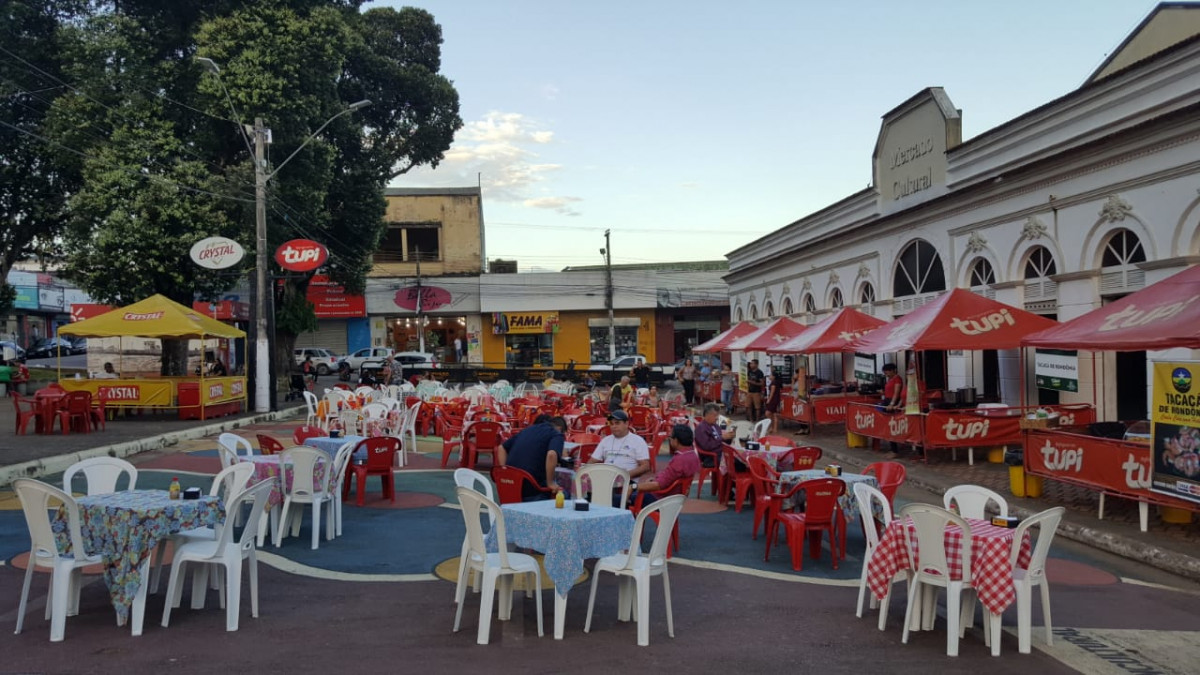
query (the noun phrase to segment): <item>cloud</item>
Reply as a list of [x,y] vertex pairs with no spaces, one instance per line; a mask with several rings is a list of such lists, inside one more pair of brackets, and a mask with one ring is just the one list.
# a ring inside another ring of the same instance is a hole
[[583,199],[576,197],[542,197],[523,200],[523,204],[527,207],[552,210],[560,214],[570,216],[577,216],[581,214],[569,205],[573,203],[581,202]]
[[541,88],[541,95],[547,100],[553,101],[557,99],[560,89],[554,84],[546,83]]
[[520,204],[530,208],[550,209],[566,215],[579,215],[567,204],[581,200],[574,197],[534,197],[535,188],[543,188],[545,182],[562,169],[561,165],[543,160],[537,151],[554,143],[554,131],[544,128],[537,121],[519,113],[491,111],[481,119],[466,123],[436,170],[422,167],[409,172],[397,183],[406,187],[427,186],[451,186],[474,185],[478,175],[487,199],[500,202]]

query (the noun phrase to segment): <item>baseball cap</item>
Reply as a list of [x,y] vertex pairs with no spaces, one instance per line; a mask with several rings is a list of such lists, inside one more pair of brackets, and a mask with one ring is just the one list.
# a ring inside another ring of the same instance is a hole
[[610,413],[608,417],[609,420],[613,420],[625,422],[629,422],[629,417],[627,413],[623,410],[617,410]]

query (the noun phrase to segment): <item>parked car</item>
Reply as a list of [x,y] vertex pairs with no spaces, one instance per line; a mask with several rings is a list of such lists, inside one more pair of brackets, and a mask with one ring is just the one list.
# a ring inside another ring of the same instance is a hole
[[384,359],[395,351],[390,348],[384,347],[368,347],[356,351],[343,359],[349,368],[351,372],[356,372],[365,366],[376,369],[380,368]]
[[48,358],[58,356],[67,356],[71,354],[72,347],[70,342],[66,338],[54,337],[48,338],[40,338],[27,352],[27,358],[31,359]]
[[293,350],[295,363],[299,366],[304,362],[307,357],[311,357],[318,375],[324,376],[336,371],[341,358],[330,349],[317,347],[298,347]]
[[591,371],[616,371],[622,375],[627,374],[636,364],[639,359],[643,360],[650,368],[652,372],[661,372],[666,380],[673,378],[676,370],[676,364],[654,364],[641,355],[620,356],[608,363],[593,363],[587,369]]
[[25,358],[26,354],[26,350],[15,343],[10,341],[0,341],[0,356],[1,358],[5,350],[11,350],[16,353],[16,358],[21,359]]
[[72,354],[87,354],[87,338],[75,337],[73,338],[65,338],[70,341]]
[[434,354],[425,352],[398,352],[393,355],[394,361],[400,365],[406,373],[413,369],[437,369],[440,365]]

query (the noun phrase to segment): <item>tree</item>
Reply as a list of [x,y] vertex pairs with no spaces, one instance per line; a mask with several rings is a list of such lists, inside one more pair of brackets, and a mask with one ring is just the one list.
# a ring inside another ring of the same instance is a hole
[[79,178],[71,163],[60,161],[63,155],[45,141],[47,133],[46,120],[51,104],[65,89],[62,77],[57,30],[60,24],[79,16],[84,3],[59,0],[0,0],[0,316],[9,313],[16,291],[6,284],[7,275],[13,264],[40,251],[50,251],[65,222],[67,196],[76,188]]

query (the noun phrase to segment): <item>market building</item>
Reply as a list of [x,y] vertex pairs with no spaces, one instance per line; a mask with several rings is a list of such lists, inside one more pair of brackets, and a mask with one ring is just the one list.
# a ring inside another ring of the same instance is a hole
[[[883,319],[899,318],[951,288],[963,288],[1061,321],[1074,318],[1200,262],[1200,39],[1200,5],[1165,2],[1157,7],[1079,88],[971,139],[962,139],[962,113],[940,87],[925,88],[884,115],[872,159],[873,184],[729,253],[730,314],[735,322],[789,316],[811,323],[842,306],[854,306]],[[1150,360],[1168,355],[1142,352],[1079,353],[1074,389],[1036,388],[1032,362],[1024,368],[1016,349],[998,352],[927,354],[924,360],[926,387],[951,389],[968,385],[1011,405],[1020,401],[1022,379],[1031,401],[1096,402],[1100,419],[1147,420]],[[829,379],[854,378],[829,361],[819,365]]]

